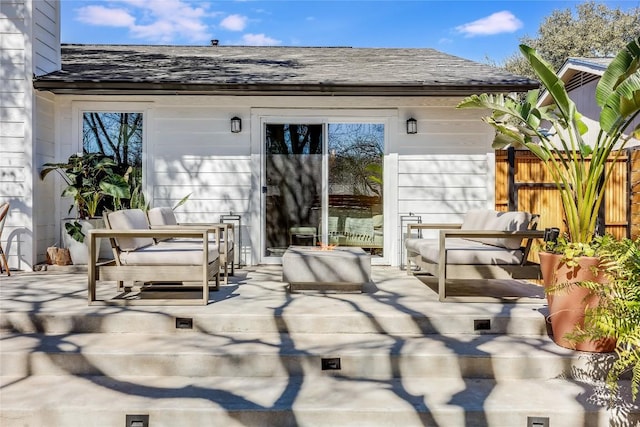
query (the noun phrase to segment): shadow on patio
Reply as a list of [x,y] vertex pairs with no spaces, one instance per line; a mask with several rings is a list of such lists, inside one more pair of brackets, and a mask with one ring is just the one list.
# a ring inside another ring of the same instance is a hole
[[[362,294],[288,294],[278,266],[243,269],[218,292],[212,292],[209,306],[157,307],[87,306],[85,274],[25,273],[2,279],[0,286],[1,305],[2,425],[85,425],[81,420],[90,416],[94,425],[122,425],[126,414],[150,414],[150,425],[348,425],[485,426],[526,425],[528,417],[549,417],[551,425],[575,426],[598,425],[626,426],[639,422],[639,405],[621,401],[607,410],[607,395],[594,379],[603,375],[593,370],[593,356],[556,347],[546,334],[546,304],[506,304],[438,303],[436,293],[421,280],[391,267],[373,267],[373,280]],[[329,359],[325,367],[340,363],[340,370],[323,370],[323,359]],[[177,328],[185,325],[190,318],[193,329]],[[100,292],[114,292],[114,286]]]

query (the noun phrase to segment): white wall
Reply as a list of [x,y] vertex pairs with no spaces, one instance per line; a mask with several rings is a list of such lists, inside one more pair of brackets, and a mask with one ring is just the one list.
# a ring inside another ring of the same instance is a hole
[[30,3],[22,1],[8,3],[3,1],[0,6],[0,98],[0,202],[8,201],[12,204],[2,237],[2,243],[9,260],[10,268],[20,268],[29,267],[33,262],[32,238],[33,230],[31,222],[32,216],[31,177],[30,165],[31,143],[30,119],[32,112],[31,91],[29,85],[31,73]]
[[[80,133],[82,111],[143,111],[145,131],[145,192],[155,206],[173,206],[185,195],[192,194],[188,203],[177,210],[179,221],[217,221],[220,215],[232,212],[243,217],[243,243],[256,247],[259,243],[260,207],[260,118],[273,117],[385,117],[389,119],[385,183],[385,203],[393,218],[389,220],[390,229],[399,231],[399,216],[411,212],[422,215],[423,221],[455,222],[471,207],[493,207],[493,152],[491,148],[492,130],[480,120],[481,111],[455,109],[458,98],[368,98],[274,97],[136,96],[134,102],[124,96],[88,97],[61,95],[55,97],[58,152],[58,161],[81,149]],[[407,136],[405,121],[411,115],[418,120],[419,134]],[[243,131],[238,134],[231,133],[229,123],[232,116],[241,116]],[[389,263],[398,265],[400,243],[397,239],[388,249],[392,252]],[[69,203],[59,202],[58,217],[65,215]],[[251,247],[247,247],[243,259],[251,263]],[[59,227],[59,222],[52,221],[52,226]],[[400,235],[391,233],[392,240]],[[51,194],[59,194],[59,188]]]
[[[34,201],[34,182],[37,172],[34,165],[40,162],[33,148],[33,142],[44,140],[53,141],[53,135],[51,131],[53,103],[49,102],[49,120],[39,129],[33,110],[45,111],[47,106],[37,107],[32,84],[32,75],[51,71],[59,67],[59,1],[42,1],[15,0],[10,2],[4,1],[0,2],[0,202],[9,201],[11,205],[10,214],[1,237],[11,268],[30,269],[37,261],[39,248],[33,241],[38,239],[38,228],[35,224]],[[47,121],[45,112],[42,117]],[[40,205],[46,206],[46,201]]]

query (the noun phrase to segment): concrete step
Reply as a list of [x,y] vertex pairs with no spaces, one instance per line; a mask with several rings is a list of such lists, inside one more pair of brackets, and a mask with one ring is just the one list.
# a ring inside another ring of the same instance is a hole
[[[395,268],[377,267],[372,270],[374,283],[367,284],[363,294],[290,294],[281,279],[281,268],[260,267],[255,270],[238,270],[229,285],[221,286],[220,291],[210,293],[211,301],[208,306],[182,307],[133,307],[87,306],[87,275],[42,273],[23,274],[4,278],[0,291],[0,331],[31,333],[39,332],[55,334],[107,332],[130,333],[175,333],[177,318],[192,318],[194,330],[217,334],[249,331],[259,333],[284,332],[319,333],[448,334],[472,334],[487,333],[526,336],[547,336],[546,313],[546,300],[537,304],[463,303],[439,303],[435,292],[417,278]],[[113,292],[116,284],[104,286],[104,291]]]
[[[256,377],[175,377],[67,376],[63,381],[57,376],[32,376],[28,377],[2,377],[2,410],[0,414],[0,423],[3,427],[34,426],[61,427],[124,426],[127,415],[149,415],[149,427],[178,426],[315,426],[372,426],[440,426],[455,427],[478,426],[506,427],[527,426],[529,417],[541,418],[548,417],[550,426],[576,427],[595,426],[637,426],[640,421],[640,412],[637,405],[619,405],[607,411],[605,404],[608,397],[601,386],[556,379],[500,381],[481,379],[436,379],[412,378],[377,380],[337,377]],[[628,384],[624,384],[624,392],[628,393]]]
[[[47,375],[117,375],[209,377],[218,376],[246,376],[257,377],[298,376],[311,377],[332,375],[353,378],[383,379],[416,377],[427,378],[484,378],[500,380],[569,378],[578,379],[603,377],[602,371],[594,368],[596,360],[611,360],[612,356],[574,352],[557,346],[548,338],[524,338],[505,335],[431,335],[319,334],[240,333],[221,335],[191,332],[167,335],[155,334],[75,334],[71,335],[15,334],[1,334],[2,350],[0,354],[0,375],[7,376]],[[322,359],[340,359],[340,370],[323,369]]]
[[193,330],[213,334],[222,334],[243,332],[268,333],[282,332],[328,334],[468,334],[474,335],[489,334],[505,334],[524,337],[540,337],[549,336],[545,318],[546,308],[532,308],[514,307],[510,310],[495,311],[478,307],[461,306],[457,308],[449,305],[441,311],[423,313],[415,312],[392,311],[369,312],[350,309],[342,310],[341,303],[337,307],[305,310],[297,309],[291,313],[285,311],[281,313],[237,312],[228,313],[211,306],[204,313],[169,307],[156,307],[154,312],[137,309],[115,310],[111,308],[93,312],[87,308],[82,312],[50,312],[26,311],[0,312],[0,332],[63,334],[78,333],[156,333],[169,334],[181,331],[179,325],[184,325],[184,321],[190,321]]
[[[116,426],[125,424],[126,415],[150,415],[150,426],[337,426],[527,426],[527,417],[549,417],[551,426],[640,426],[638,403],[630,401],[628,382],[623,382],[624,401],[607,411],[608,396],[600,386],[587,383],[603,376],[594,367],[594,356],[557,347],[549,340],[546,322],[546,304],[439,303],[434,290],[416,278],[392,268],[373,268],[374,281],[360,294],[317,295],[287,293],[278,268],[261,268],[239,271],[229,284],[210,294],[212,302],[204,307],[139,307],[87,306],[86,275],[64,273],[11,275],[0,286],[0,426]],[[340,358],[341,370],[322,370],[322,359]],[[114,293],[113,286],[100,287],[99,292]]]

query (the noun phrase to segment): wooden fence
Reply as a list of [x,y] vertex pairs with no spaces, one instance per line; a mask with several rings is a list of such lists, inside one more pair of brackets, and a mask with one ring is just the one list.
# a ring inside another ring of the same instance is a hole
[[629,178],[629,195],[630,207],[629,211],[630,237],[635,240],[640,237],[640,146],[630,149],[629,170],[628,174]]
[[[561,200],[550,176],[541,161],[528,151],[508,149],[496,152],[496,186],[495,190],[496,210],[502,211],[513,210],[521,210],[541,214],[539,228],[559,227],[562,233],[565,229]],[[611,178],[605,190],[605,201],[600,212],[600,230],[612,234],[618,238],[627,237],[638,237],[640,233],[640,146],[625,151],[616,163],[610,162],[609,166],[614,168]]]

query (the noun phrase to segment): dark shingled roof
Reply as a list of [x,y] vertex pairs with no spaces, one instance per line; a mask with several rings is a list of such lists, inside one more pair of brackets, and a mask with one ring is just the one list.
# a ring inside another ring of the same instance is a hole
[[461,95],[486,91],[523,91],[538,86],[537,82],[493,67],[443,53],[433,49],[393,48],[201,46],[114,45],[61,45],[62,70],[35,78],[34,86],[39,89],[62,93],[139,93],[190,92],[212,94],[253,94],[257,93],[292,94],[378,95],[435,95],[452,94]]

